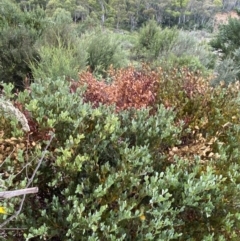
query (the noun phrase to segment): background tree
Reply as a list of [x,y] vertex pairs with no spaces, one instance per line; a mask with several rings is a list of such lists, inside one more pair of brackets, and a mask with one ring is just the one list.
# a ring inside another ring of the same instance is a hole
[[112,16],[114,19],[114,27],[117,29],[121,29],[126,28],[127,16],[127,1],[125,0],[124,1],[118,0],[112,0],[114,1],[110,1],[110,3],[109,3],[112,14]]
[[240,31],[239,33],[240,27],[240,20],[235,18],[230,18],[228,22],[228,24],[222,25],[220,26],[219,31],[216,35],[214,39],[210,42],[213,47],[217,50],[221,51],[223,58],[230,57],[234,57],[234,51],[238,49],[240,46]]
[[[222,69],[218,72],[223,74],[221,74],[217,77],[217,81],[226,80],[228,83],[236,81],[236,79],[240,79],[240,73],[239,69],[240,61],[240,20],[235,18],[230,18],[228,22],[228,24],[222,25],[219,27],[219,31],[216,35],[215,38],[212,39],[210,43],[214,49],[219,52],[220,57],[219,55],[220,60],[223,60],[223,62],[220,61],[218,69]],[[221,78],[226,77],[223,79]],[[228,76],[225,75],[228,74]]]
[[76,7],[76,1],[74,0],[49,0],[46,7],[46,12],[48,16],[53,16],[54,12],[59,8],[65,9],[66,11],[70,12],[73,17]]
[[85,20],[88,16],[88,22],[90,16],[94,16],[92,21],[98,21],[103,25],[108,24],[105,26],[112,28],[118,28],[120,22],[123,23],[122,27],[131,31],[141,26],[145,22],[154,17],[157,22],[162,24],[165,26],[171,26],[176,25],[187,28],[201,28],[207,25],[210,28],[212,18],[215,13],[222,10],[227,11],[234,9],[239,8],[240,4],[237,0],[226,1],[216,0],[213,1],[209,0],[200,1],[194,0],[177,0],[173,1],[167,0],[166,1],[162,0],[157,1],[155,0],[123,0],[125,1],[113,0],[108,1],[102,0],[72,0],[68,1],[64,0],[46,0],[42,1],[38,0],[31,0],[21,1],[17,0],[23,10],[28,10],[30,11],[39,6],[46,10],[48,15],[52,16],[53,12],[58,8],[63,8],[71,13],[72,18],[76,22]]
[[24,0],[26,1],[19,0],[15,0],[15,2],[17,2],[21,8],[22,10],[27,11],[31,11],[37,8],[38,7],[40,7],[45,10],[46,8],[46,6],[49,0]]
[[38,8],[33,11],[29,12],[22,12],[19,6],[13,2],[4,0],[1,2],[0,13],[1,11],[0,24],[0,77],[0,81],[9,82],[15,83],[16,88],[23,88],[23,81],[26,77],[31,75],[31,70],[28,65],[29,61],[37,57],[37,52],[34,45],[36,41],[41,35],[47,24],[44,11],[42,9]]

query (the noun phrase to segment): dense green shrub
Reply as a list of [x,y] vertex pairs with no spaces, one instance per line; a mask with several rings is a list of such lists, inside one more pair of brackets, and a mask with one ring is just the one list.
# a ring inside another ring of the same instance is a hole
[[227,85],[236,81],[237,80],[240,73],[240,69],[237,63],[231,58],[225,58],[227,59],[220,60],[216,65],[214,70],[215,70],[216,75],[214,79],[212,81],[213,86],[217,85],[222,82],[223,82]]
[[75,29],[75,27],[72,23],[72,21],[71,16],[69,12],[65,10],[60,8],[55,11],[54,15],[50,18],[48,18],[49,22],[48,24],[48,28],[46,28],[37,42],[37,47],[39,48],[42,46],[47,46],[58,47],[59,43],[59,41],[66,47],[70,45],[72,47],[78,42],[77,33]]
[[106,75],[106,71],[108,70],[110,66],[117,68],[123,67],[127,65],[126,55],[122,48],[121,43],[118,39],[118,37],[112,33],[105,31],[101,32],[97,31],[91,34],[87,34],[82,37],[86,47],[88,54],[88,65],[91,71],[101,75]]
[[[236,80],[235,76],[237,75],[237,80],[239,80],[240,78],[238,67],[240,63],[239,53],[240,43],[240,36],[239,32],[240,28],[240,20],[233,18],[235,19],[230,18],[228,22],[228,24],[220,26],[219,31],[216,35],[210,42],[213,48],[220,52],[221,56],[220,55],[220,60],[225,60],[224,62],[219,65],[224,69],[231,73],[227,76],[227,78],[226,82],[233,82]],[[235,63],[231,64],[231,68],[229,70],[229,62],[233,62],[232,61]],[[227,60],[230,59],[232,60]],[[220,73],[221,75],[221,70]]]
[[167,53],[171,48],[172,44],[176,41],[178,34],[178,33],[177,29],[173,28],[174,29],[169,29],[167,28],[163,29],[157,25],[156,21],[151,20],[139,30],[138,42],[136,47],[135,49],[137,56],[137,58],[143,59],[145,61],[152,61],[157,58],[161,57],[161,55]]
[[[119,184],[120,186],[126,175],[125,185],[122,185],[122,191],[116,211],[119,211],[120,206],[125,207],[125,195],[131,195],[131,187],[128,191],[129,182],[135,184],[143,179],[145,171],[151,171],[151,154],[148,149],[147,145],[151,143],[152,149],[156,145],[155,138],[159,138],[164,140],[166,147],[175,143],[178,130],[179,129],[173,126],[173,115],[162,107],[159,108],[159,112],[156,123],[156,118],[149,118],[148,109],[131,114],[127,112],[119,116],[113,113],[111,109],[103,106],[97,109],[93,109],[88,105],[81,103],[78,93],[70,95],[68,87],[63,80],[56,81],[46,80],[41,84],[49,87],[45,88],[37,84],[33,84],[31,95],[35,97],[26,108],[31,111],[32,115],[39,123],[43,123],[40,128],[47,127],[44,125],[52,126],[57,134],[56,139],[55,152],[48,158],[55,160],[52,164],[46,160],[46,167],[44,176],[38,176],[38,186],[44,192],[48,188],[51,196],[57,193],[61,190],[62,193],[60,199],[56,195],[49,199],[45,199],[46,204],[35,202],[36,208],[41,212],[39,213],[44,212],[45,220],[48,224],[37,230],[30,229],[31,234],[41,235],[41,229],[48,238],[54,235],[67,235],[72,240],[85,232],[85,221],[89,222],[92,218],[92,224],[86,230],[87,234],[86,239],[90,236],[94,237],[96,235],[91,231],[95,224],[95,214],[90,215],[90,209],[85,211],[87,216],[77,217],[76,222],[83,222],[83,226],[74,230],[68,229],[67,234],[51,227],[51,231],[45,231],[50,228],[52,220],[47,221],[47,216],[51,213],[51,218],[54,211],[54,205],[60,205],[61,202],[68,202],[68,208],[63,210],[64,215],[68,213],[67,223],[62,223],[60,216],[54,222],[61,222],[63,226],[74,225],[75,213],[71,206],[77,204],[75,198],[80,199],[74,193],[82,186],[87,193],[91,190],[93,199],[97,195],[99,199],[103,199],[103,204],[99,206],[101,214],[106,207],[104,199],[110,199],[109,205],[114,205],[115,199],[112,200],[114,193],[108,193],[107,190],[113,188],[109,182],[115,181],[115,177],[119,175]],[[121,219],[131,220],[133,216],[137,223],[142,223],[141,218],[141,210],[137,206],[134,212],[127,209],[119,213],[122,217],[115,217],[116,220]],[[103,216],[103,225],[110,226],[105,228],[111,228],[110,221],[115,215],[110,206],[107,216]],[[150,132],[142,132],[143,136],[135,137],[139,131],[135,128],[147,128]],[[121,229],[116,228],[112,235],[117,238],[122,236]],[[107,178],[106,182],[107,186],[99,193],[103,183],[102,178]],[[87,198],[86,203],[82,200],[81,202],[83,206],[91,205],[92,201]],[[52,175],[52,167],[59,173],[58,177]],[[97,165],[102,170],[99,174],[94,171]],[[136,204],[142,201],[146,194],[143,193],[144,196],[140,196]],[[98,236],[108,237],[107,230],[102,234]],[[47,204],[49,210],[45,214],[44,207]],[[131,177],[131,172],[136,172],[136,177]],[[123,177],[120,175],[125,168],[126,170]],[[30,213],[38,211],[34,209],[28,211]],[[37,222],[42,225],[41,217]],[[145,161],[147,165],[147,170],[143,164]],[[138,157],[140,162],[134,163]],[[57,179],[63,177],[63,182]],[[155,126],[158,131],[155,135]],[[90,220],[86,219],[89,213]],[[93,173],[89,177],[87,173]],[[129,209],[133,208],[131,203]],[[134,225],[131,222],[127,225]],[[126,229],[124,222],[123,229]],[[29,220],[29,225],[33,221]],[[127,236],[131,237],[130,232]],[[59,216],[59,210],[56,210]],[[128,164],[130,169],[127,168]]]
[[[156,111],[151,114],[151,106],[139,109],[132,108],[117,112],[114,106],[99,105],[94,107],[83,99],[85,86],[71,93],[69,83],[64,79],[45,79],[32,84],[29,90],[19,94],[16,100],[31,113],[31,118],[38,126],[34,133],[49,129],[56,133],[34,182],[39,188],[39,193],[35,196],[27,196],[20,216],[7,227],[24,227],[25,240],[54,239],[67,240],[225,240],[238,240],[239,226],[239,145],[239,88],[237,84],[228,88],[211,88],[208,81],[184,68],[182,71],[165,72],[160,69],[159,76],[160,86],[158,92],[159,100],[155,107]],[[38,148],[28,153],[28,161],[40,156],[39,151],[46,147],[47,140],[43,135],[38,141]],[[10,164],[9,162],[0,168],[1,172]],[[31,133],[29,141],[34,137]],[[149,75],[153,72],[149,68]],[[13,203],[11,209],[15,209]]]
[[222,25],[219,28],[219,30],[214,39],[210,42],[212,46],[216,49],[221,51],[224,55],[225,57],[234,55],[233,54],[234,50],[238,49],[240,46],[240,31],[239,33],[240,25],[240,20],[235,18],[230,18],[228,22],[228,24]]
[[0,32],[0,37],[1,41],[0,46],[0,72],[1,78],[0,80],[6,83],[14,83],[18,89],[23,89],[23,81],[25,77],[31,73],[31,70],[27,62],[32,59],[37,58],[37,53],[33,46],[35,42],[35,36],[33,39],[28,29],[24,27],[17,28],[13,27],[9,27],[4,29]]
[[[35,80],[24,92],[12,93],[14,86],[4,84],[0,97],[0,190],[25,188],[37,165],[41,165],[31,185],[38,186],[39,192],[35,195],[26,197],[20,214],[1,231],[2,238],[24,240],[165,240],[195,241],[202,240],[238,240],[240,229],[239,195],[240,113],[239,83],[232,83],[238,73],[240,58],[239,41],[232,34],[238,35],[239,22],[231,20],[230,24],[222,27],[219,34],[212,43],[213,47],[222,50],[224,61],[218,65],[219,75],[212,88],[210,79],[203,78],[199,70],[205,71],[214,67],[214,56],[207,44],[180,30],[159,27],[154,21],[150,21],[136,34],[137,44],[133,49],[135,60],[150,62],[151,68],[145,65],[136,69],[132,67],[118,70],[113,69],[126,65],[126,57],[126,45],[135,41],[135,35],[122,37],[106,30],[79,33],[76,25],[71,24],[70,13],[62,9],[56,9],[49,20],[41,9],[24,13],[12,2],[4,0],[0,9],[0,74],[4,82],[20,82],[28,74],[32,74]],[[21,197],[9,200],[1,200],[1,204],[7,208],[9,215],[21,208]],[[88,64],[90,70],[83,73],[77,83],[78,73]],[[2,229],[8,216],[0,216]],[[88,18],[87,27],[98,25]],[[226,85],[217,86],[222,79]],[[165,68],[155,68],[160,65]]]
[[29,60],[28,64],[31,69],[34,80],[49,78],[57,79],[58,77],[62,77],[64,76],[68,79],[78,79],[78,72],[80,72],[86,67],[87,63],[87,55],[86,48],[83,43],[79,38],[76,31],[75,26],[71,25],[71,21],[72,21],[70,13],[62,9],[57,9],[54,14],[50,19],[48,27],[43,32],[41,36],[36,43],[35,46],[38,52],[38,58],[30,61]]
[[214,68],[215,64],[216,57],[209,45],[203,40],[199,39],[200,38],[186,31],[179,31],[178,37],[176,41],[174,43],[168,54],[170,56],[165,58],[167,63],[173,66],[186,66],[191,70],[199,70],[203,72],[206,72]]
[[14,83],[18,89],[23,89],[23,81],[25,77],[31,75],[31,70],[28,64],[29,61],[37,57],[37,52],[34,46],[35,42],[39,37],[46,26],[46,22],[44,14],[44,11],[38,8],[34,11],[30,13],[30,12],[23,13],[13,2],[9,1],[2,1],[0,11],[1,16],[0,21],[0,81],[8,83]]
[[85,20],[77,24],[76,28],[78,33],[80,34],[78,35],[81,35],[89,32],[90,31],[94,31],[92,30],[99,29],[101,25],[101,24],[100,20],[93,14],[93,16],[89,15],[87,16]]
[[74,46],[64,46],[59,38],[59,42],[58,46],[42,46],[38,51],[40,57],[40,61],[32,61],[30,64],[33,76],[36,81],[40,79],[43,80],[47,78],[52,78],[56,79],[64,76],[68,79],[78,79],[78,72],[82,71],[86,67],[87,59],[87,52],[82,47],[79,42]]
[[167,28],[163,29],[156,24],[153,20],[140,29],[138,36],[138,42],[134,48],[135,54],[137,59],[150,63],[154,66],[160,66],[171,69],[170,68],[187,66],[191,70],[199,70],[206,73],[214,68],[216,56],[213,54],[209,45],[203,41],[201,41],[188,32],[174,28]]
[[[76,29],[70,25],[61,23],[56,25],[61,27],[55,29],[55,26],[43,33],[42,38],[37,43],[40,61],[32,62],[30,66],[33,70],[34,78],[43,79],[46,77],[55,78],[63,76],[70,77],[74,79],[78,79],[78,72],[81,72],[85,67],[89,67],[89,69],[97,75],[102,75],[106,76],[107,72],[110,67],[117,68],[122,67],[127,65],[127,56],[126,52],[122,47],[122,43],[118,36],[110,32],[102,32],[98,30],[82,35],[79,39]],[[65,31],[67,31],[65,36]]]

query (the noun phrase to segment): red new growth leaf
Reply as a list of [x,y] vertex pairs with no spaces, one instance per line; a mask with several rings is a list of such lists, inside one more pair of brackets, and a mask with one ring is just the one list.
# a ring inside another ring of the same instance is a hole
[[[98,81],[91,72],[85,72],[80,75],[80,79],[78,83],[79,86],[87,85],[87,89],[85,93],[84,98],[86,102],[91,102],[96,108],[100,103],[110,105],[115,104],[117,111],[130,108],[135,108],[137,109],[154,105],[156,100],[156,96],[158,85],[158,76],[156,72],[151,71],[145,67],[142,71],[138,71],[132,67],[128,67],[127,69],[123,69],[117,70],[110,69],[109,76],[112,81],[109,85],[105,80]],[[74,87],[76,86],[76,83],[73,83]]]

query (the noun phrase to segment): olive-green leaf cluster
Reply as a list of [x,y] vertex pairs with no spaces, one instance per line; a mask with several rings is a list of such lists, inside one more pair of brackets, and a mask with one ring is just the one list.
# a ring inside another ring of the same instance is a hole
[[[75,93],[70,92],[69,82],[64,78],[53,79],[47,78],[31,85],[31,91],[19,94],[18,99],[31,114],[31,118],[37,122],[39,133],[48,128],[55,132],[55,138],[52,142],[34,181],[34,185],[39,187],[39,193],[26,199],[21,216],[8,226],[28,227],[24,233],[24,240],[41,239],[84,240],[237,240],[239,229],[239,158],[239,132],[238,115],[239,98],[236,91],[237,86],[225,88],[208,89],[201,78],[194,78],[198,85],[191,82],[193,75],[186,86],[184,75],[172,75],[172,81],[178,81],[182,79],[183,83],[168,85],[160,82],[163,88],[159,87],[160,98],[153,115],[150,107],[139,109],[132,109],[116,112],[114,106],[100,105],[96,108],[83,100],[84,87],[77,89]],[[38,140],[39,145],[29,151],[28,158],[39,157],[39,151],[46,146],[47,139]],[[190,111],[190,106],[195,101],[195,111]],[[180,99],[173,97],[174,87]],[[209,102],[209,107],[201,108],[201,104]],[[194,112],[198,115],[200,119],[194,119]],[[168,88],[170,96],[164,96]],[[226,107],[230,101],[233,108]],[[208,122],[204,121],[205,114]],[[10,164],[6,162],[3,167]],[[190,87],[193,92],[188,92]],[[167,102],[173,106],[167,106]],[[18,155],[24,155],[23,151]],[[17,181],[15,185],[21,185]]]

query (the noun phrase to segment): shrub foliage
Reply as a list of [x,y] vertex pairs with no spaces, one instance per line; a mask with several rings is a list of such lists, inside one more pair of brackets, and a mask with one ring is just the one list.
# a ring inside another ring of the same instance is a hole
[[156,73],[150,71],[146,68],[144,68],[140,71],[136,70],[132,67],[129,67],[125,69],[115,70],[112,68],[108,73],[108,81],[104,80],[100,81],[95,78],[90,72],[85,72],[81,74],[79,82],[72,82],[72,88],[79,86],[87,86],[86,90],[84,94],[84,98],[85,102],[90,102],[93,106],[97,107],[100,103],[104,104],[111,105],[115,104],[116,108],[118,111],[131,108],[135,108],[137,109],[145,107],[154,106],[156,100],[156,96],[158,83],[158,77]]
[[[15,142],[22,147],[14,154],[8,149],[4,149],[9,155],[5,158],[0,170],[4,175],[2,188],[15,188],[24,186],[19,177],[19,170],[26,166],[28,175],[33,171],[32,166],[27,164],[30,160],[34,166],[49,140],[48,135],[50,131],[55,133],[55,138],[51,143],[33,184],[39,187],[39,194],[26,197],[22,212],[15,221],[8,224],[8,228],[24,228],[22,232],[18,232],[19,240],[194,240],[237,240],[239,233],[239,145],[239,85],[211,87],[208,79],[203,78],[199,72],[194,73],[185,68],[168,70],[158,69],[152,70],[145,65],[141,71],[131,67],[119,70],[110,70],[106,79],[101,81],[96,80],[92,73],[86,72],[81,74],[78,82],[69,82],[64,78],[51,79],[47,78],[32,84],[28,89],[13,98],[6,84],[4,98],[12,102],[27,118],[31,131],[27,135],[23,133]],[[1,148],[7,147],[8,140],[15,137],[14,131],[6,129],[1,138]],[[19,198],[2,203],[10,210],[17,209]],[[21,180],[28,181],[25,172],[20,172]],[[12,236],[14,231],[5,230],[3,235]],[[8,170],[8,175],[2,170]],[[24,148],[30,144],[31,148]]]
[[227,24],[220,26],[219,32],[217,34],[211,41],[210,43],[221,55],[222,63],[221,61],[218,67],[222,69],[219,71],[220,77],[223,79],[216,78],[216,82],[223,81],[230,83],[240,79],[239,63],[240,63],[239,53],[240,45],[239,31],[240,27],[240,19],[230,18]]

